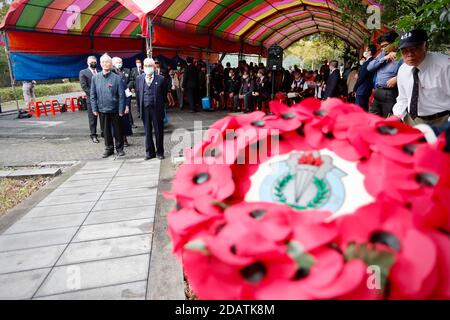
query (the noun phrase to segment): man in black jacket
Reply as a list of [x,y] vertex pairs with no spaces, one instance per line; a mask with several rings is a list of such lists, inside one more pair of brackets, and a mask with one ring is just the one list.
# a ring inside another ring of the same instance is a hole
[[[87,110],[89,122],[90,134],[91,139],[93,143],[99,143],[97,132],[97,121],[98,117],[93,114],[90,100],[91,82],[94,75],[98,73],[97,68],[97,60],[95,56],[90,56],[87,60],[88,68],[84,69],[80,71],[79,76],[80,84],[82,89],[85,93],[87,97]],[[103,127],[102,129],[102,136],[103,134]]]
[[268,101],[270,98],[271,92],[271,88],[269,80],[264,69],[259,69],[258,74],[257,72],[257,77],[254,90],[252,94],[253,99],[257,102],[258,110],[262,110],[263,104],[263,102]]
[[198,69],[194,66],[192,57],[187,57],[187,67],[184,74],[183,82],[182,86],[186,93],[192,113],[197,112],[196,103],[196,92],[199,88],[199,73]]
[[373,60],[376,53],[377,49],[375,45],[369,45],[364,53],[364,57],[366,60],[361,67],[360,72],[359,70],[358,78],[354,87],[355,97],[355,103],[360,106],[366,111],[370,110],[369,109],[369,99],[372,93],[373,87],[373,79],[376,73],[368,71],[367,67],[372,60]]
[[120,119],[125,113],[125,88],[124,83],[120,76],[112,72],[113,67],[111,58],[106,54],[100,58],[100,60],[103,71],[95,75],[92,80],[90,97],[93,113],[95,116],[99,115],[104,129],[105,146],[106,148],[102,158],[106,158],[114,154],[114,146],[112,128],[114,128],[114,137],[116,150],[119,156],[124,156],[125,154],[123,150],[124,146],[121,132]]
[[341,79],[340,72],[338,68],[338,61],[334,60],[333,60],[331,61],[330,62],[330,73],[327,80],[326,85],[326,87],[324,95],[324,99],[332,98],[335,97],[339,97],[339,83]]

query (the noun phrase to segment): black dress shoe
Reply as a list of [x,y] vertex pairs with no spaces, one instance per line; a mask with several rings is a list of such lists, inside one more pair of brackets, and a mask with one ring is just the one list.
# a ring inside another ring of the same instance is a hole
[[95,136],[91,138],[93,143],[98,144],[99,142],[98,138]]
[[115,154],[114,153],[114,152],[109,151],[105,151],[102,156],[103,158],[107,158]]
[[159,155],[156,157],[160,160],[164,160],[165,159],[164,155]]
[[125,156],[125,152],[122,150],[118,151],[117,152],[118,156],[121,157]]
[[146,156],[145,159],[146,161],[156,158],[156,156],[152,155],[154,156]]

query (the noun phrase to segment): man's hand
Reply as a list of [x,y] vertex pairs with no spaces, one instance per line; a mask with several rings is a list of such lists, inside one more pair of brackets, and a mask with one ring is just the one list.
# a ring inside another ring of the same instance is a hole
[[396,59],[396,54],[397,56],[396,52],[391,52],[385,56],[384,59],[384,60],[389,61],[395,61]]
[[126,106],[124,114],[129,114],[130,109],[129,106]]
[[394,88],[397,84],[397,77],[392,77],[394,78],[389,79],[386,84],[388,88]]
[[98,112],[93,112],[93,114],[94,116],[98,116]]
[[123,113],[119,113],[119,116],[122,117],[123,117],[124,114]]

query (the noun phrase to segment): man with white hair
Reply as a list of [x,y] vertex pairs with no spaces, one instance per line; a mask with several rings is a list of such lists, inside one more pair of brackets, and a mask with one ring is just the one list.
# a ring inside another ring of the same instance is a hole
[[[111,57],[105,54],[100,58],[102,68],[102,72],[95,75],[92,80],[90,99],[94,116],[99,115],[104,129],[104,136],[106,149],[102,158],[106,158],[114,154],[114,143],[115,141],[115,147],[119,156],[125,156],[120,123],[120,117],[124,116],[125,108],[125,88],[121,77],[111,71],[113,67]],[[114,142],[113,139],[112,128],[114,128]]]
[[[91,84],[93,76],[98,73],[97,68],[97,58],[94,56],[89,56],[87,60],[88,68],[84,69],[80,71],[79,76],[80,84],[82,89],[85,93],[87,97],[87,107],[89,123],[90,132],[90,136],[93,143],[99,143],[97,132],[97,121],[98,117],[93,114],[90,99]],[[103,129],[102,134],[103,136]]]
[[[167,95],[167,87],[165,84],[165,78],[155,74],[155,61],[150,58],[144,59],[144,73],[137,78],[136,83],[136,98],[139,111],[144,124],[146,140],[146,155],[145,160],[149,160],[158,157],[158,159],[163,160],[164,158],[164,143],[163,139],[164,131],[164,117],[165,113],[164,108],[164,99]],[[153,138],[153,128],[155,129],[156,145],[156,150]]]

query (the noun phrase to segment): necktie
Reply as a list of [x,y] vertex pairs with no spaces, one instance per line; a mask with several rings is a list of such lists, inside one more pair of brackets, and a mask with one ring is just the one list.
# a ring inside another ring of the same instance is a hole
[[418,115],[418,108],[419,88],[419,76],[418,78],[419,69],[415,67],[411,70],[413,71],[413,75],[414,81],[411,99],[410,106],[410,115],[414,120]]

